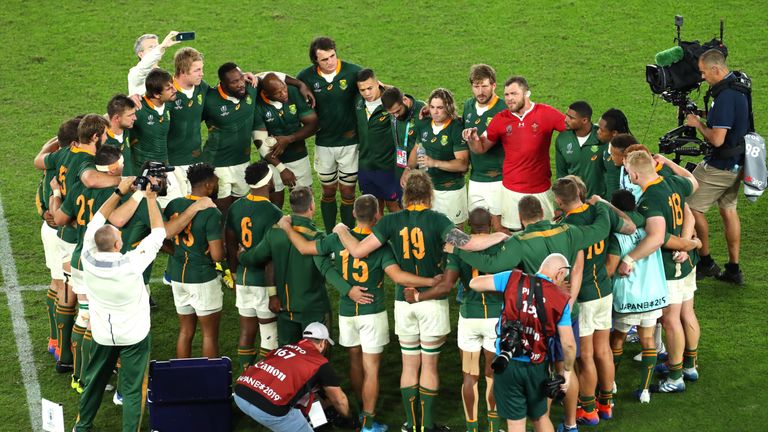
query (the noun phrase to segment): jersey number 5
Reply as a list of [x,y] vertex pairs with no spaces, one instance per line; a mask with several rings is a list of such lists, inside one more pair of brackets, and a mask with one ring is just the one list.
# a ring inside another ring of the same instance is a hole
[[408,227],[404,227],[399,233],[402,238],[403,248],[403,259],[410,259],[412,254],[415,259],[420,260],[424,258],[425,254],[424,236],[422,230],[417,227],[413,228],[409,231]]

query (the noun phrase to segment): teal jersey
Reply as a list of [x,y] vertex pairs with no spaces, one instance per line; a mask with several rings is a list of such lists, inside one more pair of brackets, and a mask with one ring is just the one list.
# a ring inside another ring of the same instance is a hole
[[171,120],[167,138],[168,160],[171,165],[191,165],[201,161],[202,144],[201,125],[205,100],[211,87],[203,80],[199,85],[193,87],[191,96],[186,95],[174,78],[174,85],[177,90],[176,101],[166,103],[166,107],[171,113]]
[[[367,288],[366,293],[373,295],[373,302],[369,304],[358,304],[348,297],[348,290],[344,291],[340,290],[339,316],[355,316],[380,313],[385,310],[385,291],[383,285],[386,267],[397,264],[390,247],[384,246],[376,250],[366,257],[360,259],[352,257],[344,247],[336,234],[331,234],[316,241],[317,254],[324,255],[334,254],[335,268],[351,286],[361,286]],[[370,230],[363,230],[356,228],[351,232],[354,238],[361,240],[371,233]]]
[[[184,229],[174,237],[174,252],[169,261],[168,270],[169,276],[172,281],[184,283],[202,283],[210,281],[216,278],[215,262],[211,258],[209,248],[209,242],[221,239],[222,227],[221,223],[222,213],[216,208],[209,208],[198,212]],[[178,216],[196,201],[200,197],[190,196],[173,199],[165,208],[164,215],[169,220]]]
[[208,128],[208,137],[203,152],[203,157],[205,161],[212,164],[216,167],[224,167],[242,164],[250,161],[252,138],[252,133],[255,128],[255,104],[257,96],[257,90],[250,86],[246,86],[246,95],[241,99],[228,95],[219,85],[209,89],[204,99],[203,117]]
[[587,187],[587,196],[598,195],[602,196],[606,195],[605,182],[605,166],[602,159],[607,149],[607,145],[600,142],[597,138],[597,126],[593,125],[592,129],[583,145],[579,141],[574,131],[568,130],[561,132],[558,136],[555,143],[556,167],[556,177],[561,178],[567,175],[575,175],[581,178]]
[[329,83],[321,73],[319,68],[313,65],[299,72],[297,78],[305,83],[314,93],[316,104],[315,108],[319,119],[319,129],[316,136],[316,146],[337,147],[358,144],[356,119],[354,107],[355,98],[358,94],[357,81],[357,74],[362,68],[356,64],[344,62],[339,59],[337,65],[336,73]]
[[[501,181],[502,173],[502,166],[505,156],[503,145],[494,145],[485,153],[481,154],[470,151],[470,161],[471,167],[470,180],[478,182],[492,182]],[[464,104],[462,119],[463,129],[473,128],[477,128],[478,135],[482,135],[486,129],[493,117],[498,113],[505,110],[506,106],[504,102],[495,94],[482,114],[478,113],[478,108],[474,97],[467,99]]]
[[396,148],[391,127],[391,117],[381,104],[370,112],[365,100],[359,94],[356,99],[355,108],[359,141],[359,169],[370,171],[394,171],[395,165]]
[[[278,222],[282,215],[281,211],[265,197],[248,194],[244,197],[238,199],[231,205],[227,213],[226,228],[234,233],[240,245],[248,252],[261,242],[269,229]],[[237,285],[266,287],[263,265],[257,265],[247,266],[238,262],[235,281]]]
[[136,112],[136,120],[131,131],[131,139],[130,143],[133,160],[133,173],[139,173],[142,165],[147,161],[156,161],[168,163],[168,146],[167,141],[170,124],[171,112],[166,106],[162,106],[162,115],[157,108],[145,95],[142,99],[140,108]]
[[[314,114],[314,110],[310,107],[294,86],[288,86],[288,100],[285,104],[269,100],[262,90],[257,100],[254,124],[254,129],[268,131],[270,136],[286,136],[298,132],[302,127],[302,118]],[[308,156],[305,140],[297,140],[288,145],[278,159],[282,162],[293,162]]]

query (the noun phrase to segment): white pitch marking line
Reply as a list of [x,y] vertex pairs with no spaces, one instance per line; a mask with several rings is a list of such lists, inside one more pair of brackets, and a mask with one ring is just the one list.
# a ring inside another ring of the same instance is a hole
[[18,358],[26,394],[32,431],[42,431],[41,394],[34,361],[34,357],[27,323],[24,317],[24,306],[18,282],[17,270],[12,253],[10,237],[6,219],[5,219],[2,199],[0,196],[0,266],[2,270],[4,285],[3,290],[6,294],[11,317],[12,325],[18,353]]

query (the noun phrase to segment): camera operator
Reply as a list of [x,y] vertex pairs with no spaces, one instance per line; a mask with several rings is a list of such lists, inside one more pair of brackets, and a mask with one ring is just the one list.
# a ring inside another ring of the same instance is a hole
[[[739,217],[736,210],[739,185],[743,176],[744,152],[744,139],[749,127],[749,114],[748,96],[730,86],[737,77],[728,69],[723,52],[712,48],[701,55],[698,66],[703,78],[710,86],[709,93],[715,98],[708,113],[706,125],[697,115],[689,114],[686,119],[686,126],[695,127],[714,148],[712,154],[704,159],[693,172],[701,187],[690,197],[689,204],[695,217],[697,237],[701,240],[700,261],[697,271],[697,279],[714,275],[717,279],[739,285],[743,284],[743,274],[739,268],[739,255],[741,230]],[[716,202],[724,223],[729,259],[722,273],[710,255],[708,232],[708,224],[704,213]]]
[[[569,295],[560,288],[569,274],[570,267],[566,258],[562,254],[554,253],[546,257],[534,277],[517,270],[508,271],[492,275],[479,276],[471,280],[469,287],[477,291],[500,291],[504,293],[504,304],[502,312],[500,334],[497,344],[497,357],[492,365],[494,372],[494,392],[499,416],[507,418],[508,432],[525,431],[526,417],[530,418],[536,431],[552,431],[553,426],[547,414],[548,408],[547,397],[561,399],[574,378],[572,373],[576,352],[576,343],[571,325]],[[548,353],[549,339],[559,333],[564,356],[564,375],[550,378]]]
[[166,233],[160,211],[156,203],[157,193],[148,186],[144,193],[148,202],[149,216],[152,231],[134,250],[125,254],[119,253],[123,244],[120,232],[113,225],[104,225],[123,195],[130,191],[133,177],[122,180],[112,196],[104,203],[88,225],[84,236],[82,258],[84,287],[90,302],[90,320],[93,338],[89,368],[86,372],[87,385],[80,398],[78,419],[74,431],[89,431],[102,400],[105,388],[112,374],[119,356],[121,362],[120,377],[120,388],[123,398],[123,430],[136,430],[140,427],[144,404],[142,390],[146,384],[146,371],[148,366],[150,350],[150,310],[148,293],[145,287],[142,274],[147,266],[154,260],[165,238]]

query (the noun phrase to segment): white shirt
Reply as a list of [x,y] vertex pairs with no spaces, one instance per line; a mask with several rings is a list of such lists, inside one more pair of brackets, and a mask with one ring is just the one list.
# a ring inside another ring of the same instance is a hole
[[147,52],[137,64],[129,70],[127,80],[128,78],[128,95],[138,94],[140,95],[144,95],[146,91],[145,86],[145,81],[148,74],[153,68],[155,64],[160,61],[164,52],[164,49],[158,45],[158,46]]
[[88,225],[83,242],[82,263],[85,292],[89,299],[90,321],[93,338],[98,344],[108,346],[121,346],[132,345],[142,341],[148,335],[150,328],[150,318],[149,295],[143,281],[143,271],[154,261],[166,235],[165,228],[154,228],[148,236],[141,241],[137,248],[125,254],[118,252],[97,252],[94,235],[107,222],[102,213],[98,211]]

